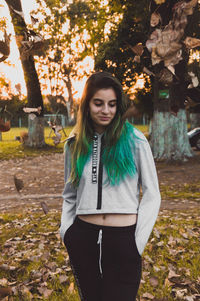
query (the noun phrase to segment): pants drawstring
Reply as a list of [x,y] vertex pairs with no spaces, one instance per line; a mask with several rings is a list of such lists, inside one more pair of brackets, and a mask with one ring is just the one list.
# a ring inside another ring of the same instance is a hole
[[99,258],[99,268],[101,276],[102,278],[103,275],[101,262],[102,258],[102,229],[100,229],[99,232],[97,244],[99,244],[100,249]]

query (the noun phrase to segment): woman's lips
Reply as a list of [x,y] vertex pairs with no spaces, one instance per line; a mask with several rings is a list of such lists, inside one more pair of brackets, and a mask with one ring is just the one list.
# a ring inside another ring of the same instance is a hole
[[102,121],[107,121],[111,119],[108,117],[100,117],[98,118]]

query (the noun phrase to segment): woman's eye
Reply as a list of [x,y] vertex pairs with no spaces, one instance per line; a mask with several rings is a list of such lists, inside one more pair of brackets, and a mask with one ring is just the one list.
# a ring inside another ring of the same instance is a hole
[[111,102],[110,107],[115,107],[116,105],[116,103],[112,103]]
[[101,103],[95,103],[96,106],[99,107],[101,106]]

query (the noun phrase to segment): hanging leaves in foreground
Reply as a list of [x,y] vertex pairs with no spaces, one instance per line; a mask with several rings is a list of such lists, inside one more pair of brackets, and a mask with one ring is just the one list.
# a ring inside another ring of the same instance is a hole
[[152,13],[150,21],[150,25],[153,27],[157,26],[161,20],[161,17],[159,13],[155,12],[153,13]]
[[190,37],[186,37],[186,39],[184,41],[185,46],[189,49],[195,48],[200,46],[200,39]]

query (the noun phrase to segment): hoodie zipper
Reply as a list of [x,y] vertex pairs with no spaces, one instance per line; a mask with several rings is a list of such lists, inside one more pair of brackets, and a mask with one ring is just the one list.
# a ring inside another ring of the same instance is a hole
[[92,183],[95,184],[97,183],[97,171],[98,155],[98,136],[96,135],[95,134],[93,138],[93,142],[92,159]]
[[97,203],[97,208],[96,208],[97,210],[101,209],[102,205],[102,186],[103,170],[103,161],[102,156],[103,154],[104,140],[102,135],[101,142],[101,146],[99,160],[99,164],[98,181],[98,186]]

